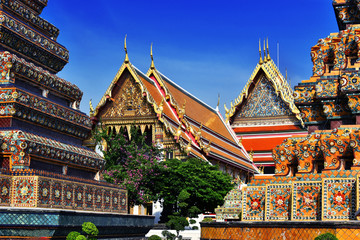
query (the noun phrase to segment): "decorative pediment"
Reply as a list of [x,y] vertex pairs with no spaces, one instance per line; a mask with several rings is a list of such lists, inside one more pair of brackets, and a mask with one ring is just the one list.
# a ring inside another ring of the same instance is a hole
[[110,100],[107,107],[105,107],[104,112],[103,118],[114,118],[127,116],[131,117],[138,116],[146,116],[154,114],[154,112],[152,108],[149,104],[141,91],[139,87],[131,76],[128,76],[122,84],[115,94]]
[[256,84],[248,99],[243,106],[239,111],[237,117],[244,118],[261,118],[266,117],[289,116],[293,114],[287,105],[276,92],[270,81],[265,77],[267,76],[262,76],[260,80]]

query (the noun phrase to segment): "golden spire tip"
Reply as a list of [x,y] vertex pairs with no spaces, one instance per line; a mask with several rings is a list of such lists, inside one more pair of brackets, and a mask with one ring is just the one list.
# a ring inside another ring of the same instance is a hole
[[154,69],[155,69],[155,67],[153,59],[153,53],[152,49],[153,43],[151,43],[151,50],[150,54],[151,58],[151,67],[149,68]]
[[260,58],[259,63],[262,64],[263,63],[261,49],[261,39],[259,39],[259,52]]
[[267,39],[267,60],[269,61],[271,59],[270,56],[269,51],[268,38]]
[[124,44],[125,55],[126,53],[124,62],[127,63],[129,62],[129,59],[127,51],[127,47],[126,42],[127,34],[125,35]]
[[267,62],[266,51],[266,44],[265,46],[266,41],[264,38],[263,44],[264,58],[264,62]]

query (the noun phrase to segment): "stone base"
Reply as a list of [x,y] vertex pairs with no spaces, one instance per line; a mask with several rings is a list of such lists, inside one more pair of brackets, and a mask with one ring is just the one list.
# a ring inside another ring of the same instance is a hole
[[256,239],[290,239],[305,240],[314,239],[321,234],[326,233],[331,233],[339,239],[344,239],[360,240],[360,234],[359,221],[338,221],[334,222],[318,221],[309,222],[287,221],[285,222],[225,222],[201,223],[201,240],[214,240],[241,239],[245,240]]
[[144,238],[146,234],[154,225],[154,216],[148,216],[132,215],[109,213],[101,213],[46,209],[36,209],[0,208],[0,239],[64,239],[69,232],[74,231],[81,232],[81,226],[83,222],[91,222],[95,224],[99,230],[99,235],[98,239],[139,239]]

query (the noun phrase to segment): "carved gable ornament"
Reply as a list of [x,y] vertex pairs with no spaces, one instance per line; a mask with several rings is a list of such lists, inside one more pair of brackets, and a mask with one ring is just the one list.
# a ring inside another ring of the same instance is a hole
[[293,115],[289,108],[286,104],[276,92],[270,81],[264,76],[257,83],[250,96],[248,100],[239,112],[238,117],[243,118],[254,118],[261,117],[259,118],[267,117],[284,116],[288,116]]
[[149,103],[147,102],[140,89],[132,78],[133,77],[127,77],[120,88],[113,98],[105,112],[103,116],[105,118],[129,117],[134,116],[141,116],[152,115],[153,111]]

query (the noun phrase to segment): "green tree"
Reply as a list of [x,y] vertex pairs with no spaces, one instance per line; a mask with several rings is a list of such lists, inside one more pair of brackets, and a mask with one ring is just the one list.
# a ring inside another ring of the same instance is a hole
[[218,167],[199,159],[192,158],[185,161],[174,159],[170,159],[165,162],[165,167],[162,174],[157,176],[157,181],[162,184],[157,184],[155,191],[159,192],[159,196],[163,201],[163,211],[161,221],[166,223],[169,219],[169,216],[172,215],[186,217],[195,217],[202,212],[213,212],[214,208],[223,203],[224,196],[232,189],[231,176],[220,171],[219,171]]
[[124,186],[128,192],[129,207],[135,205],[144,204],[150,201],[156,201],[158,198],[157,194],[154,190],[154,185],[157,183],[156,178],[162,171],[163,165],[160,160],[161,155],[160,150],[151,144],[147,144],[145,135],[141,134],[137,128],[131,126],[131,140],[128,139],[126,133],[116,133],[105,128],[99,127],[93,131],[93,137],[102,152],[106,163],[103,175],[106,181]]

